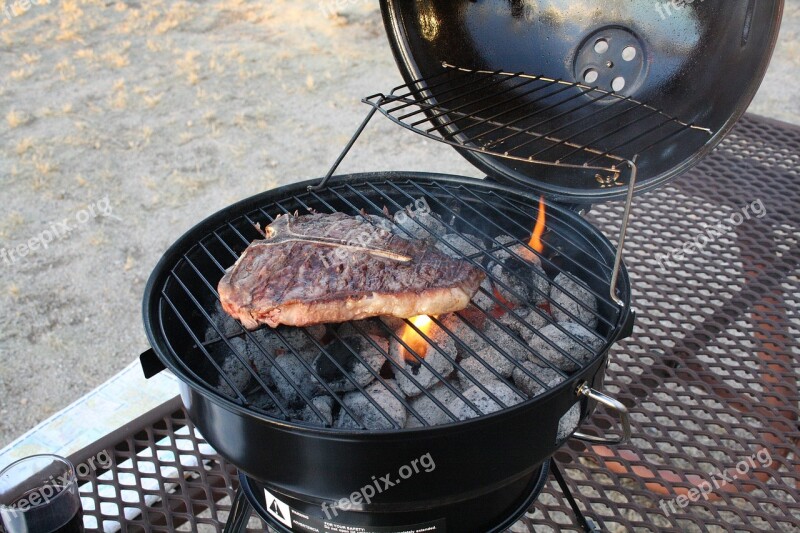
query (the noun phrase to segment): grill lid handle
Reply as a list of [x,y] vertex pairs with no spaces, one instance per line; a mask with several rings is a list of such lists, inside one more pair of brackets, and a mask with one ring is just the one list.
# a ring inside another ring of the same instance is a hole
[[629,415],[627,407],[617,400],[607,395],[592,389],[588,384],[584,382],[578,388],[576,392],[577,396],[584,396],[618,412],[622,426],[622,435],[617,437],[600,437],[579,432],[573,433],[573,437],[580,440],[596,444],[614,445],[629,441],[631,434]]
[[141,354],[139,358],[143,373],[146,379],[150,379],[162,371],[166,369],[166,368],[156,354],[154,350],[151,348]]

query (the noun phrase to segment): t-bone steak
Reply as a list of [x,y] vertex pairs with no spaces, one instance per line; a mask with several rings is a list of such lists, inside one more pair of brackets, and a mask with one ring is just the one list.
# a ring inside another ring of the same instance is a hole
[[265,238],[251,243],[220,281],[218,289],[223,309],[250,330],[260,324],[300,326],[348,321],[383,315],[407,318],[418,315],[436,315],[460,310],[466,307],[484,279],[484,272],[466,261],[449,257],[422,241],[405,239],[374,222],[376,217],[356,217],[337,214],[282,215],[264,229]]

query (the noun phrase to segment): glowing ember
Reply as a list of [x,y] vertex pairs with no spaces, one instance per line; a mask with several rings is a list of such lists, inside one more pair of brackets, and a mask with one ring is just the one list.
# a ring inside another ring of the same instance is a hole
[[[501,293],[496,286],[493,286],[493,293],[497,301],[491,311],[491,315],[495,318],[499,318],[506,314],[507,311],[503,304],[509,308],[513,309],[517,306],[515,304],[504,297]],[[526,249],[525,252],[529,252]]]
[[[410,349],[420,357],[424,358],[427,352],[428,342],[407,323],[401,329],[400,338]],[[426,335],[428,335],[432,327],[433,323],[430,317],[426,315],[419,315],[409,319],[410,322]],[[404,349],[403,354],[405,360],[410,363],[419,363],[413,354]]]

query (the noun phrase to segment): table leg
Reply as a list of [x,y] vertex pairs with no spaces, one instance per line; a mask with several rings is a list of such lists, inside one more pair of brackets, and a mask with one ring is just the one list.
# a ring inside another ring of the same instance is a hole
[[585,533],[602,533],[603,530],[591,521],[583,512],[578,505],[564,477],[559,468],[555,459],[553,459],[550,465],[550,469],[568,503],[572,509],[578,524]]
[[244,533],[252,512],[252,508],[245,495],[243,490],[239,488],[234,499],[229,517],[224,529],[224,533]]

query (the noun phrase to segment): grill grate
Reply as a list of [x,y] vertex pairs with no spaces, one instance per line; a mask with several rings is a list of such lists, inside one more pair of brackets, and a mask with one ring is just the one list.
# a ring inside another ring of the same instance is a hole
[[[161,292],[160,313],[161,327],[173,357],[194,381],[266,416],[306,425],[308,421],[298,419],[297,406],[289,405],[269,384],[270,379],[253,367],[238,338],[267,359],[320,421],[326,419],[306,392],[275,361],[275,341],[317,379],[338,410],[344,411],[364,429],[368,429],[360,415],[352,410],[313,367],[307,354],[300,353],[288,335],[301,332],[305,343],[332,363],[396,430],[401,427],[327,349],[334,340],[347,349],[401,404],[423,426],[430,425],[403,394],[387,384],[387,376],[371,368],[352,345],[331,326],[322,340],[307,328],[265,328],[249,331],[227,315],[215,315],[216,287],[226,268],[233,264],[250,242],[261,237],[255,228],[256,222],[269,223],[279,214],[299,212],[333,212],[382,214],[385,207],[394,212],[422,198],[459,235],[471,235],[486,244],[477,252],[465,256],[424,221],[416,221],[436,242],[453,250],[467,261],[482,268],[496,285],[516,297],[516,288],[489,272],[485,266],[503,252],[519,259],[519,245],[538,256],[551,278],[561,271],[583,283],[599,302],[597,310],[585,307],[599,325],[593,328],[542,292],[552,308],[558,308],[592,332],[602,343],[603,348],[596,350],[559,324],[555,324],[564,334],[593,354],[589,361],[581,361],[545,337],[506,302],[482,286],[480,305],[477,294],[467,311],[513,339],[514,354],[502,348],[497,338],[488,335],[463,313],[457,314],[457,325],[478,336],[545,391],[552,388],[518,361],[526,352],[537,357],[564,378],[569,375],[540,354],[507,326],[497,315],[497,308],[548,344],[580,369],[597,359],[611,340],[621,309],[608,297],[612,267],[601,259],[594,242],[574,227],[578,218],[556,206],[547,205],[548,226],[544,238],[553,253],[540,254],[525,244],[535,221],[538,209],[534,202],[523,202],[485,188],[431,181],[409,180],[337,185],[318,191],[313,190],[251,210],[208,233],[175,265]],[[456,345],[460,354],[448,353],[436,338],[426,335],[410,321],[404,321],[453,365],[462,382],[479,387],[492,400],[505,407],[479,377],[462,367],[462,357],[474,357],[499,379],[503,379],[455,329],[440,317],[432,320]],[[388,361],[395,375],[403,374],[454,422],[459,418],[378,344],[358,322],[351,322],[352,328]],[[397,332],[381,321],[383,336],[395,340],[456,397],[479,416],[483,411],[399,337]],[[237,359],[236,369],[249,373],[248,385],[242,388],[225,360],[230,357]],[[258,401],[267,396],[279,412],[265,410]],[[520,401],[532,398],[505,379]],[[549,323],[556,323],[549,314],[536,306],[533,310]],[[514,272],[518,276],[543,276],[540,270]],[[548,280],[552,285],[569,294],[569,290]],[[513,240],[498,239],[508,234]]]
[[442,63],[442,72],[394,88],[389,95],[377,93],[362,100],[396,123],[427,138],[483,154],[524,162],[588,171],[601,187],[624,185],[620,182],[622,171],[630,160],[677,136],[687,134],[712,135],[712,130],[682,121],[652,106],[616,93],[574,82],[517,72],[473,70]]

